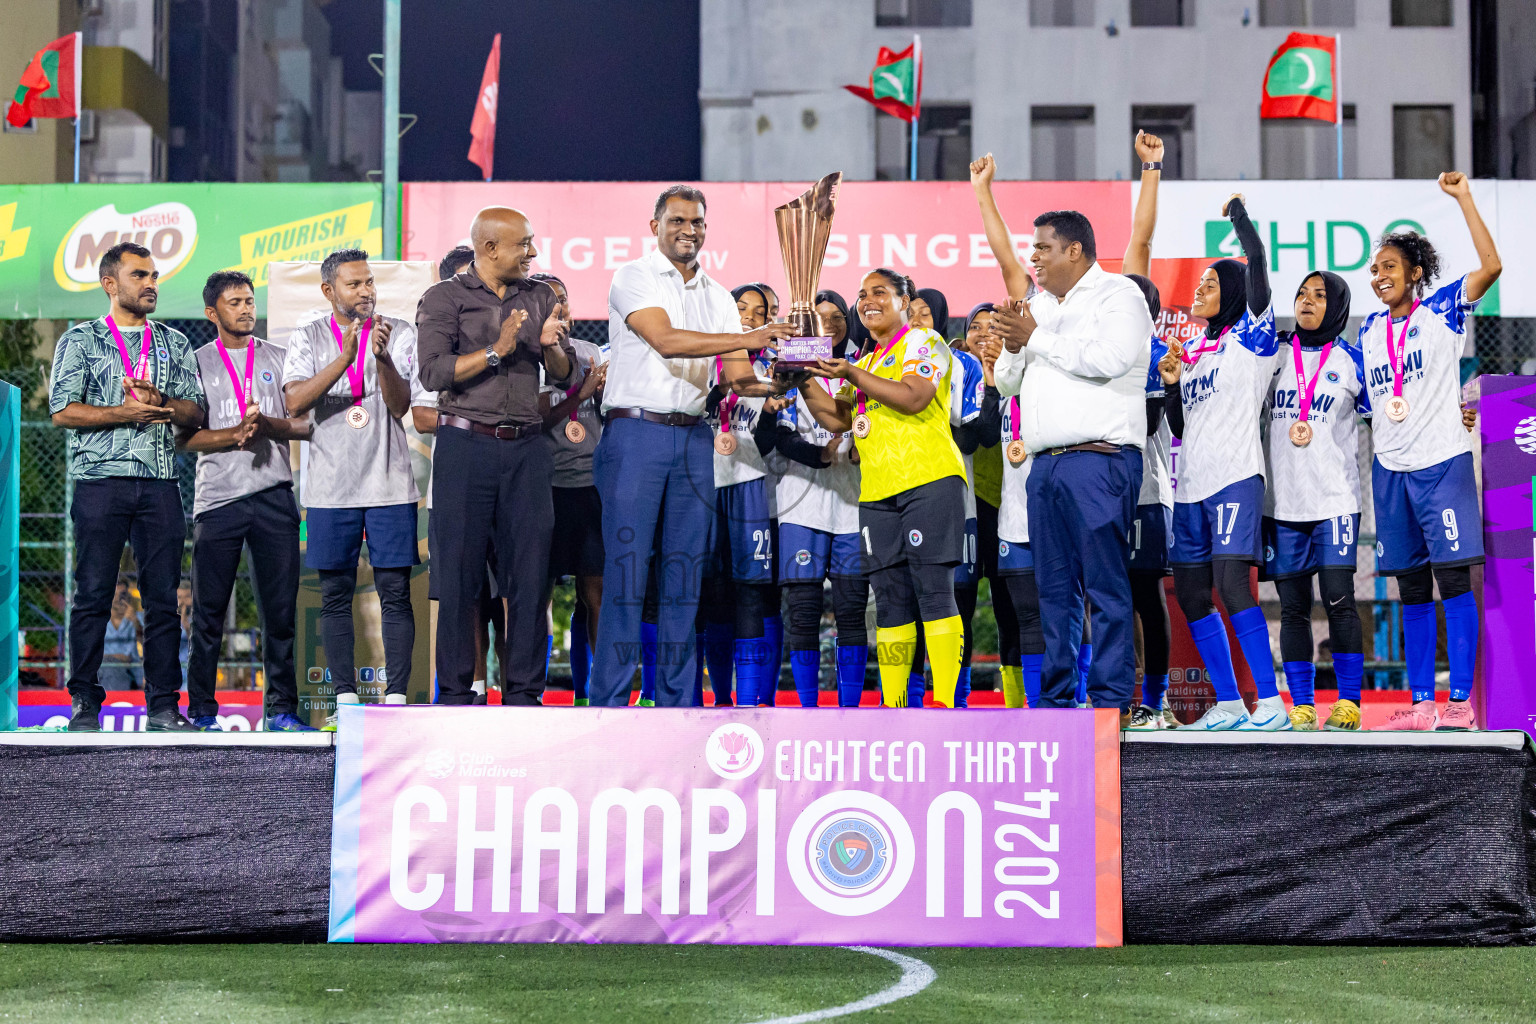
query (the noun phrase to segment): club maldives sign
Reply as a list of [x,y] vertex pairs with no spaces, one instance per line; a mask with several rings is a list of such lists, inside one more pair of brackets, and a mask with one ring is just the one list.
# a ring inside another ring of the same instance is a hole
[[553,713],[545,709],[343,707],[339,711],[330,926],[331,941],[839,943],[1094,946],[1121,942],[1118,712],[916,712],[781,709],[772,712],[624,709]]

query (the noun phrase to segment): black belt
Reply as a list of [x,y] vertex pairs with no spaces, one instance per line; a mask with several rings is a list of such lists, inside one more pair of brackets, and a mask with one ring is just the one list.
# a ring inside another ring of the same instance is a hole
[[1081,443],[1063,447],[1054,447],[1046,450],[1045,454],[1056,456],[1071,452],[1092,452],[1104,454],[1118,454],[1123,450],[1122,446],[1101,440]]
[[694,426],[704,419],[700,416],[680,413],[659,413],[637,408],[620,407],[608,410],[605,415],[606,422],[616,419],[637,419],[672,426]]
[[462,429],[503,440],[519,440],[542,433],[542,423],[493,425],[485,424],[462,417],[439,412],[436,424]]

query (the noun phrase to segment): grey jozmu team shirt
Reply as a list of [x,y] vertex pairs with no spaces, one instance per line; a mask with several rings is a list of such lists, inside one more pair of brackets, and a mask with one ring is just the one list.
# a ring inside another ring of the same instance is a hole
[[[343,373],[310,413],[313,428],[301,481],[301,502],[307,508],[366,508],[418,502],[419,496],[412,467],[406,432],[400,421],[390,414],[379,386],[377,367],[370,343],[364,358],[362,407],[368,412],[368,423],[362,428],[353,428],[345,418],[354,401],[348,375]],[[282,379],[284,384],[310,379],[341,353],[327,316],[297,328],[290,337]],[[408,321],[379,316],[391,325],[390,356],[399,375],[408,381],[415,372],[416,330]]]
[[[194,517],[250,495],[292,482],[288,443],[261,436],[244,449],[200,453],[197,460]],[[244,410],[216,342],[200,347],[195,355],[204,384],[207,429],[226,429],[237,425],[243,418]],[[287,349],[252,337],[248,343],[254,347],[252,393],[262,413],[271,418],[287,417],[282,392],[282,375]],[[247,348],[228,349],[242,392]]]

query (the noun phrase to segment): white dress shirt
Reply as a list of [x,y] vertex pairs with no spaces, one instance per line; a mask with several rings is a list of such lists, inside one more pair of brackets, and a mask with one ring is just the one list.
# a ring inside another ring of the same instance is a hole
[[703,414],[707,396],[714,382],[716,357],[664,358],[625,322],[632,313],[645,308],[663,308],[674,328],[710,334],[741,333],[740,315],[728,289],[713,281],[701,267],[690,281],[684,282],[681,272],[657,249],[620,267],[615,274],[609,291],[609,367],[603,402],[604,413],[613,408],[638,408],[660,413]]
[[1061,301],[1043,291],[1030,300],[1030,310],[1038,325],[1026,346],[1015,354],[1004,348],[993,373],[1001,395],[1020,395],[1021,437],[1030,453],[1095,441],[1142,447],[1146,442],[1146,383],[1150,358],[1148,339],[1153,327],[1146,301],[1139,288],[1126,277],[1106,272],[1095,263]]

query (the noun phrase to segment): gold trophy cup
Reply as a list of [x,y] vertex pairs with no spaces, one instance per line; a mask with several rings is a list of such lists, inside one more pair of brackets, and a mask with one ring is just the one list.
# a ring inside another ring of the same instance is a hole
[[840,171],[824,177],[804,193],[773,211],[788,285],[790,303],[786,319],[795,329],[795,336],[780,341],[774,373],[782,375],[803,375],[805,368],[832,356],[832,339],[825,335],[814,301],[827,246],[839,188],[842,176]]

